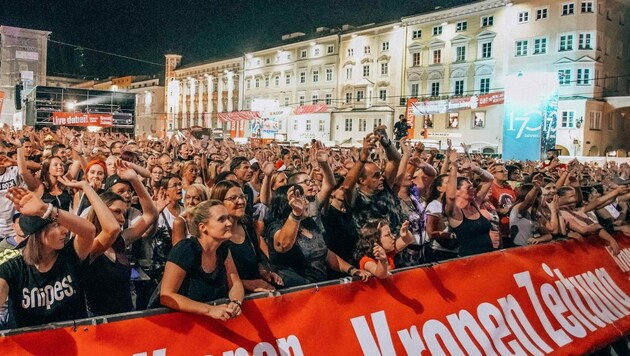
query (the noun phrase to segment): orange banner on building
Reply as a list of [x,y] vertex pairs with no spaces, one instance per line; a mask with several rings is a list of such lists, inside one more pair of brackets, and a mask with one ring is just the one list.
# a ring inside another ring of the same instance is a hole
[[0,91],[0,113],[1,115],[4,99],[4,95],[5,95],[3,91]]
[[82,113],[60,112],[54,112],[52,117],[52,121],[54,125],[68,126],[92,126],[111,127],[113,124],[113,115],[109,114],[92,114]]
[[173,313],[74,328],[61,328],[2,337],[0,341],[0,355],[44,354],[77,355],[213,355],[217,356],[264,355],[389,355],[537,354],[582,355],[612,342],[630,331],[630,238],[619,237],[622,252],[617,259],[612,257],[601,240],[593,238],[581,242],[571,241],[506,250],[397,273],[386,280],[348,283],[291,293],[279,296],[247,301],[243,304],[243,315],[225,323],[201,316],[182,313]]
[[407,100],[406,108],[405,117],[407,120],[407,124],[410,126],[408,130],[408,136],[406,136],[410,139],[414,139],[414,133],[415,121],[416,117],[413,111],[413,104],[419,100],[416,98],[411,98]]

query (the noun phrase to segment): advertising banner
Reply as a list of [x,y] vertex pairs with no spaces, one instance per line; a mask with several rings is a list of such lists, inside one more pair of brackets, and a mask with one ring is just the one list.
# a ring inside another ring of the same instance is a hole
[[556,73],[520,73],[522,74],[508,76],[505,81],[506,85],[505,96],[503,134],[503,143],[502,158],[509,160],[513,159],[520,160],[539,160],[540,156],[543,138],[543,132],[551,141],[553,136],[553,143],[555,147],[555,119],[557,111],[558,89],[558,82]]
[[3,91],[0,91],[0,115],[2,112],[3,103],[4,101],[4,97],[5,95]]
[[[419,101],[416,99],[411,103],[413,108],[413,114],[417,117],[424,115],[442,113],[459,111],[460,110],[473,109],[495,105],[504,103],[504,92],[494,92],[485,94],[459,98],[455,98],[446,100],[433,100]],[[410,100],[408,100],[407,104],[409,108]]]
[[[416,116],[413,109],[415,103],[419,100],[416,98],[411,98],[407,100],[405,115],[405,116],[407,120],[407,125],[409,126],[407,138],[412,139],[414,138],[414,131]],[[422,127],[426,130],[428,128],[426,127]],[[423,116],[419,116],[417,117],[421,117]]]
[[109,114],[91,114],[81,113],[59,112],[54,112],[52,117],[52,121],[54,125],[68,126],[90,126],[111,127],[113,124],[113,115]]
[[630,238],[617,236],[622,252],[616,259],[609,253],[604,241],[594,237],[579,241],[569,241],[504,250],[397,273],[384,280],[359,281],[311,289],[243,302],[243,315],[224,323],[209,317],[178,312],[93,325],[84,325],[12,335],[0,338],[0,355],[43,355],[52,353],[62,355],[213,355],[217,356],[264,355],[424,355],[583,355],[600,348],[630,333]]

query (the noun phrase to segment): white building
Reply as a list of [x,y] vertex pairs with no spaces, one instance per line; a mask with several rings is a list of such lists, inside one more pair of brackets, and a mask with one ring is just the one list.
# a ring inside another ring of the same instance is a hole
[[[218,119],[220,115],[239,111],[242,105],[241,97],[243,58],[241,57],[209,62],[177,68],[181,57],[176,55],[166,55],[166,89],[165,111],[167,115],[167,130],[169,131],[198,126],[209,128],[221,128],[222,124]],[[237,137],[244,137],[241,130]],[[234,132],[238,127],[231,127]]]
[[384,24],[363,26],[340,34],[339,71],[339,78],[338,89],[341,97],[336,102],[337,109],[333,113],[331,132],[331,141],[355,144],[362,142],[363,137],[375,127],[381,125],[386,125],[391,133],[395,118],[404,113],[404,108],[400,106],[402,74],[404,69],[404,38],[405,30],[399,22]]
[[127,91],[131,93],[136,93],[136,108],[135,112],[136,124],[135,130],[137,136],[145,133],[148,135],[155,135],[164,132],[166,125],[166,116],[164,112],[164,86],[161,82],[160,77],[156,76],[140,76],[134,78]]
[[244,85],[244,110],[254,110],[260,113],[261,119],[251,121],[246,129],[253,136],[261,136],[265,139],[275,138],[281,140],[305,142],[314,139],[330,141],[330,113],[339,97],[337,93],[339,37],[326,28],[318,28],[314,36],[305,37],[304,33],[295,33],[283,36],[283,42],[279,45],[266,49],[248,53],[245,58]]

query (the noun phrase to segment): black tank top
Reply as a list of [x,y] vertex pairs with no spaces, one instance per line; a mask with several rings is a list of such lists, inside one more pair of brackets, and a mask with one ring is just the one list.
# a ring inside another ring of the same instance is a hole
[[110,260],[106,255],[101,255],[88,264],[84,278],[85,294],[89,311],[98,315],[103,315],[128,312],[133,310],[130,282],[131,276],[131,268],[124,254],[124,240],[120,234],[112,247],[116,253],[116,261]]
[[71,194],[66,190],[62,190],[62,193],[58,195],[52,195],[49,189],[45,187],[43,194],[41,198],[44,203],[50,203],[54,206],[58,208],[66,211],[70,211],[71,204],[72,198]]
[[463,219],[461,225],[451,228],[456,235],[459,243],[459,256],[465,256],[474,255],[493,251],[494,249],[489,233],[492,227],[491,223],[484,217],[475,205],[475,209],[479,212],[480,217],[476,220],[472,220],[466,217],[462,209],[462,215]]

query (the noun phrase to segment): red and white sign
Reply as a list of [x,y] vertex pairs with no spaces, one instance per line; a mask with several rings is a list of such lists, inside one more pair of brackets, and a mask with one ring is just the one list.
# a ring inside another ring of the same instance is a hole
[[495,92],[491,93],[460,98],[456,98],[445,100],[431,100],[419,101],[414,98],[408,100],[408,107],[411,100],[415,100],[412,104],[413,110],[413,114],[418,117],[422,115],[442,113],[451,112],[455,112],[460,110],[473,109],[501,104],[504,102],[504,92]]
[[466,354],[501,355],[583,355],[600,348],[630,333],[630,237],[617,236],[623,252],[615,259],[609,254],[603,241],[594,237],[579,241],[569,241],[505,250],[397,273],[387,279],[348,283],[295,292],[273,297],[250,300],[243,303],[243,315],[224,323],[205,316],[182,313],[173,313],[125,320],[102,324],[63,328],[0,337],[0,355],[43,355],[52,353],[63,355],[224,355],[462,355]]
[[91,114],[81,113],[59,112],[54,112],[52,117],[52,121],[54,125],[68,126],[92,126],[111,127],[113,124],[113,116],[110,114]]

